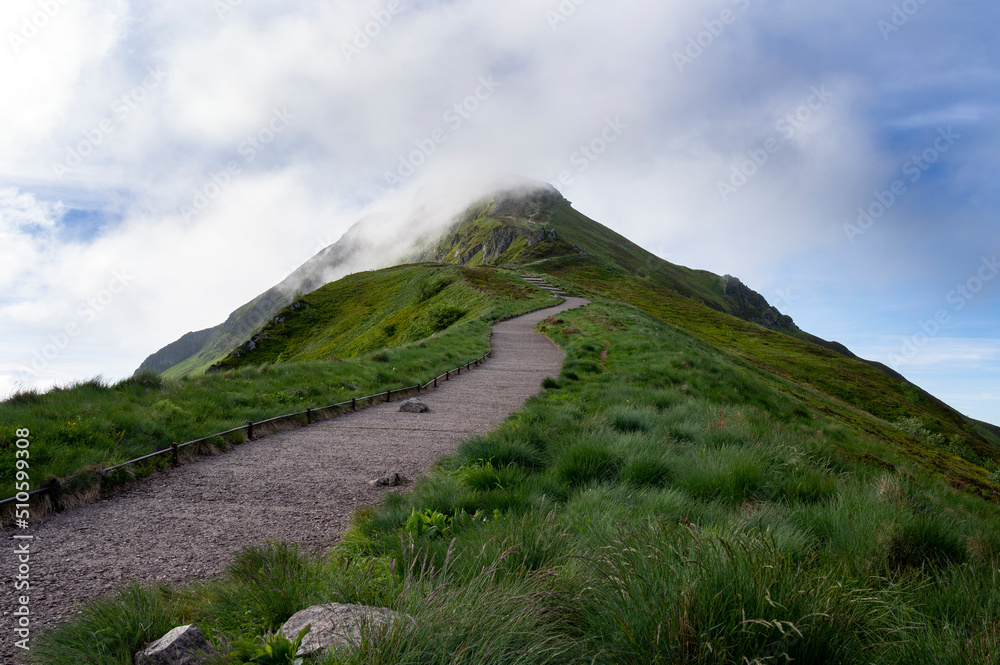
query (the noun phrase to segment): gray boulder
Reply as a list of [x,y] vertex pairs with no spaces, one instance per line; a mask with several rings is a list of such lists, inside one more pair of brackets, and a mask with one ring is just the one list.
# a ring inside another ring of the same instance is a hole
[[405,412],[420,413],[427,412],[430,410],[428,405],[422,401],[416,398],[409,398],[401,403],[399,410]]
[[201,665],[211,658],[218,656],[215,648],[206,638],[197,626],[191,624],[176,627],[141,651],[137,652],[135,660],[136,665]]
[[307,625],[311,626],[296,654],[303,657],[333,646],[350,647],[361,643],[363,627],[369,630],[383,628],[400,619],[408,620],[414,622],[413,618],[385,608],[360,605],[330,603],[310,607],[296,613],[281,627],[280,632],[291,640],[295,640],[302,629]]

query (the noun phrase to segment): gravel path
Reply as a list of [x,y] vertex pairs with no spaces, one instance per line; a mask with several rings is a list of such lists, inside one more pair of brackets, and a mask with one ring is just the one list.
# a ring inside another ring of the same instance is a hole
[[[564,304],[494,325],[493,356],[483,365],[420,396],[432,410],[423,414],[401,413],[397,402],[372,407],[309,427],[279,433],[237,446],[222,456],[205,458],[156,476],[123,493],[91,505],[51,516],[31,528],[30,606],[32,634],[72,614],[76,603],[120,586],[126,580],[183,582],[208,577],[220,571],[236,551],[251,543],[278,540],[298,543],[315,550],[336,543],[357,506],[376,504],[389,489],[369,487],[367,481],[396,470],[410,478],[421,476],[437,458],[450,452],[471,434],[488,432],[539,390],[542,378],[558,374],[564,354],[554,344],[532,330],[538,321],[555,313],[587,304],[585,299],[567,298]],[[12,531],[6,531],[3,549],[0,636],[0,663],[16,662],[13,611],[17,594],[12,586],[17,564]]]

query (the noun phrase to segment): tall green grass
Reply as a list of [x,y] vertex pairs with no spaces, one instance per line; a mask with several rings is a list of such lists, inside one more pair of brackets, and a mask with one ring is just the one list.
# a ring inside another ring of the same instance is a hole
[[[995,505],[907,464],[890,442],[825,413],[820,406],[779,389],[767,373],[632,308],[602,300],[542,325],[567,353],[566,366],[576,367],[489,434],[470,438],[406,494],[388,494],[382,506],[358,513],[352,529],[330,554],[279,567],[281,577],[262,577],[242,562],[280,555],[277,546],[242,554],[223,579],[171,594],[176,622],[196,619],[222,643],[267,632],[287,613],[320,600],[373,603],[405,613],[412,618],[368,633],[360,648],[317,656],[314,663],[656,663],[753,664],[804,663],[879,664],[998,662],[1000,536]],[[417,531],[407,526],[413,513],[435,515],[449,530]],[[85,635],[89,613],[73,629]],[[274,597],[261,610],[268,587]]]

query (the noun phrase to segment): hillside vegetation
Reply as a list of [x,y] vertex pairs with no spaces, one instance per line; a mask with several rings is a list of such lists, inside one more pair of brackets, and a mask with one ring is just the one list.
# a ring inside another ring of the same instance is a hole
[[[128,663],[132,653],[178,623],[197,622],[226,654],[234,644],[266,640],[293,612],[329,600],[390,607],[415,618],[366,635],[360,647],[312,658],[311,663],[635,663],[759,665],[795,662],[880,665],[1000,663],[999,519],[1000,429],[967,418],[882,366],[856,358],[847,349],[807,334],[737,280],[669,264],[575,211],[556,191],[544,188],[531,194],[502,193],[473,207],[439,238],[426,242],[411,259],[425,263],[352,276],[296,300],[202,380],[213,392],[238,379],[251,391],[276,377],[294,377],[310,389],[342,391],[329,379],[329,368],[344,367],[374,386],[425,372],[444,354],[478,353],[485,345],[487,322],[548,301],[504,268],[535,274],[594,304],[545,320],[539,328],[567,352],[561,375],[494,431],[468,440],[406,494],[389,494],[382,506],[361,510],[340,544],[322,557],[274,543],[246,548],[221,578],[187,588],[133,586],[87,607],[79,617],[45,636],[32,657],[37,664]],[[21,401],[37,405],[36,423],[58,403],[30,394]],[[96,422],[114,410],[102,402],[93,413]],[[133,384],[103,390],[142,390]],[[219,663],[244,663],[234,654]]]
[[531,194],[500,194],[470,209],[434,248],[424,249],[423,257],[459,264],[466,260],[478,263],[491,256],[494,262],[542,276],[572,293],[620,299],[699,337],[720,351],[731,353],[766,370],[797,396],[825,403],[822,408],[866,432],[898,442],[915,461],[963,486],[970,485],[990,495],[994,490],[985,478],[996,471],[1000,446],[998,430],[973,421],[880,364],[859,359],[841,345],[820,339],[802,330],[746,286],[726,293],[727,280],[706,271],[694,270],[666,262],[577,211],[556,190],[543,188]]
[[324,286],[298,299],[281,311],[247,342],[212,366],[212,370],[224,370],[266,362],[322,360],[352,356],[419,340],[459,322],[471,320],[494,321],[516,313],[524,302],[541,302],[541,292],[529,286],[515,275],[490,268],[472,268],[426,264],[417,264],[355,274]]
[[[145,372],[112,385],[97,379],[43,393],[23,392],[0,404],[0,420],[32,431],[31,465],[35,488],[51,485],[57,509],[92,499],[101,487],[109,487],[147,474],[168,460],[126,468],[102,477],[100,470],[182,442],[276,416],[426,382],[436,375],[478,357],[489,351],[489,325],[499,319],[558,302],[546,293],[495,269],[434,266],[411,266],[346,277],[299,301],[304,303],[276,331],[269,327],[259,355],[235,359],[227,371],[181,379],[167,379]],[[10,496],[14,487],[14,428],[0,429],[0,481]],[[244,440],[243,431],[212,442],[219,447]],[[296,345],[294,340],[309,341],[314,333],[320,343]],[[293,358],[318,358],[319,362],[284,362]],[[367,337],[348,334],[353,329],[367,331]],[[284,333],[305,335],[286,339]]]
[[118,662],[175,624],[197,621],[225,653],[232,644],[272,632],[295,611],[325,601],[382,605],[415,618],[369,634],[360,647],[308,660],[315,663],[720,663],[960,664],[997,662],[998,653],[996,573],[1000,548],[996,505],[922,471],[898,445],[843,421],[814,393],[797,396],[793,384],[622,301],[602,300],[543,322],[541,328],[568,352],[560,377],[493,433],[470,439],[408,494],[389,495],[383,507],[358,513],[354,528],[329,555],[319,558],[273,543],[249,548],[216,581],[185,588],[128,588],[118,597],[92,604],[79,618],[48,635],[32,657],[49,665],[76,662],[82,652],[97,662]]

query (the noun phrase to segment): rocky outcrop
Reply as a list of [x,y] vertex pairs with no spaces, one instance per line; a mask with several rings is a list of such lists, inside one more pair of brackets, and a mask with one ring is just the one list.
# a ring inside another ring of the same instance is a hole
[[723,291],[728,307],[729,313],[740,318],[772,330],[786,331],[797,329],[791,317],[785,315],[769,304],[765,298],[745,285],[737,278],[726,274],[722,279]]
[[351,647],[359,645],[365,631],[384,628],[399,620],[415,621],[411,617],[393,611],[386,608],[336,603],[311,606],[296,613],[281,627],[280,632],[291,640],[295,640],[306,625],[311,627],[304,639],[296,655],[303,656],[316,653],[332,646]]
[[214,647],[206,638],[197,626],[191,624],[176,627],[135,655],[135,665],[202,665],[218,655]]
[[508,227],[501,227],[492,230],[482,246],[482,260],[484,264],[489,264],[500,258],[510,247],[518,237],[518,233],[514,228]]

